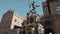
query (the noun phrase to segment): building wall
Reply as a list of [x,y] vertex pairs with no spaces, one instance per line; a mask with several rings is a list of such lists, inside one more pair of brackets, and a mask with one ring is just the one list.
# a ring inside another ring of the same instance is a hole
[[[57,15],[56,7],[60,5],[59,2],[60,4],[60,0],[59,1],[49,2],[50,9],[51,15]],[[49,10],[47,3],[48,2],[42,2],[43,10],[43,12],[45,16],[49,16],[49,11],[48,8]]]
[[1,29],[10,29],[11,23],[12,22],[13,12],[11,10],[10,12],[6,12],[3,16],[1,22]]
[[[23,18],[17,14],[17,13],[12,10],[8,10],[3,16],[0,24],[0,34],[17,34],[17,29],[14,29],[14,26],[22,27],[22,25],[24,18]],[[20,30],[19,28],[19,32],[23,31],[23,29]]]
[[[48,7],[48,5],[46,6],[47,2],[44,2],[42,4],[43,5],[43,12],[44,12],[44,16],[42,17],[42,22],[46,31],[45,32],[47,31],[53,31],[54,32],[54,34],[60,34],[60,16],[59,16],[60,14],[58,14],[58,11],[56,10],[57,8],[55,7],[60,6],[60,0],[54,0],[55,1],[51,0],[51,1],[49,1],[49,7]],[[49,15],[49,11],[47,11],[49,8],[50,7],[50,12],[51,12],[51,15]],[[49,20],[50,21],[51,21],[50,23],[48,22],[48,23],[46,22],[47,21]],[[50,23],[53,25],[50,25]],[[48,9],[46,7],[48,7]],[[46,11],[47,11],[47,12]],[[49,15],[49,16],[48,15]],[[51,22],[52,22],[52,23]]]
[[20,16],[15,12],[14,12],[11,24],[11,29],[14,29],[14,26],[17,26],[22,27],[22,25],[24,18]]
[[0,34],[17,34],[17,30],[15,29],[11,29],[13,30],[6,29],[8,30],[0,30]]
[[[20,16],[15,12],[11,10],[8,11],[8,12],[4,14],[2,18],[1,23],[2,28],[0,29],[11,29],[9,28],[14,29],[14,26],[17,26],[22,27],[22,25],[24,18]],[[3,24],[3,25],[2,26],[2,24]]]
[[46,2],[42,2],[43,10],[44,17],[45,16],[49,16],[49,14],[47,4]]

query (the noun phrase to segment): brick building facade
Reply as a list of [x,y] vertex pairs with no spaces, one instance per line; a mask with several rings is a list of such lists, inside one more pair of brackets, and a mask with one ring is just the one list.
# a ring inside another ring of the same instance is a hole
[[19,31],[19,32],[22,31],[23,31],[22,26],[22,25],[24,18],[23,18],[17,14],[17,13],[12,10],[8,10],[3,16],[0,24],[0,34],[17,34],[17,30],[18,30],[17,28],[21,29]]
[[45,30],[45,34],[50,34],[48,33],[56,34],[60,34],[60,0],[47,0],[44,2],[42,2],[43,10],[44,15],[41,19],[41,21],[43,25]]

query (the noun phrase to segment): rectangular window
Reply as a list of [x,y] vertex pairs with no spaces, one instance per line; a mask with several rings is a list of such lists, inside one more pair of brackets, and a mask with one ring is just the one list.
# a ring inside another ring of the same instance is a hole
[[60,15],[60,6],[57,6],[56,9],[58,15]]

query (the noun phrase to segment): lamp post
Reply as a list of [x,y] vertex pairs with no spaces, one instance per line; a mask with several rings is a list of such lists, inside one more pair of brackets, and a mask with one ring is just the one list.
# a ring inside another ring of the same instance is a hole
[[19,34],[19,28],[17,28],[17,34]]
[[35,28],[32,28],[32,34],[34,33]]
[[51,32],[48,34],[53,34]]

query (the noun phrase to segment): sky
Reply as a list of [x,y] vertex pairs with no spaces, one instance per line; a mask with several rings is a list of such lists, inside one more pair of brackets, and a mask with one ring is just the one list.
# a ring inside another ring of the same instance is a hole
[[[3,14],[7,12],[9,10],[15,10],[15,12],[16,12],[21,16],[25,18],[26,17],[26,13],[29,12],[29,0],[0,0],[0,21],[2,18]],[[36,8],[36,10],[39,15],[43,15],[42,2],[46,0],[30,0],[30,4],[32,1],[36,1],[34,2],[38,5],[40,5],[40,7]]]

